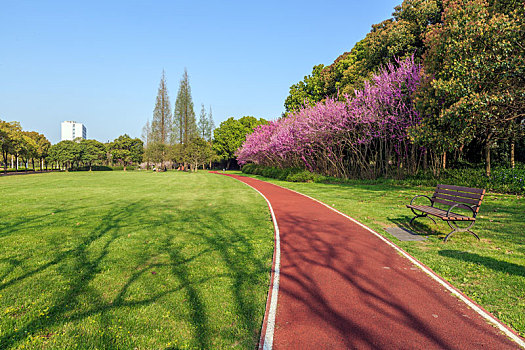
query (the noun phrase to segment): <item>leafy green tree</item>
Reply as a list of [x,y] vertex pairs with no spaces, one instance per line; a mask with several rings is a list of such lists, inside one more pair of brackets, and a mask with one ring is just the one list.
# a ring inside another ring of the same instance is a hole
[[232,161],[235,157],[235,153],[240,147],[245,140],[247,135],[253,132],[253,131],[258,125],[267,124],[268,122],[262,118],[258,119],[251,116],[245,116],[237,120],[231,117],[221,123],[219,127],[214,130],[213,150],[214,150],[220,158],[226,161],[226,168],[229,169]]
[[40,163],[40,168],[43,169],[45,163],[46,168],[47,170],[47,164],[45,161],[49,154],[49,150],[51,146],[51,142],[42,134],[38,134],[36,137],[37,151]]
[[49,141],[44,135],[34,131],[29,132],[24,132],[24,134],[32,139],[35,143],[33,151],[30,155],[30,160],[31,158],[33,170],[35,170],[34,160],[36,157],[39,161],[41,170],[44,166],[44,161],[48,154],[49,148],[51,147],[51,143]]
[[149,163],[153,163],[157,164],[169,160],[169,153],[171,146],[161,143],[151,143],[144,149],[144,159]]
[[181,79],[177,96],[173,118],[173,132],[171,140],[171,144],[178,143],[186,144],[194,137],[198,134],[194,109],[191,92],[191,89],[189,81],[189,77],[186,68]]
[[137,138],[133,139],[126,134],[124,134],[116,139],[109,145],[108,150],[113,160],[116,161],[122,165],[125,172],[127,166],[135,162],[139,162],[142,160],[144,151],[143,146],[143,141]]
[[325,67],[322,72],[322,78],[324,81],[324,95],[323,99],[327,97],[344,97],[345,94],[352,95],[356,89],[361,89],[365,80],[370,79],[371,73],[366,67],[365,52],[365,40],[363,39],[355,44],[350,52],[346,52],[341,55],[329,66]]
[[420,140],[435,138],[436,133],[444,132],[443,145],[445,149],[457,149],[477,138],[485,144],[484,150],[487,176],[491,175],[490,149],[498,139],[511,137],[516,124],[520,124],[525,117],[525,48],[525,33],[523,7],[508,14],[495,12],[488,2],[482,0],[453,0],[447,2],[443,15],[443,23],[432,27],[426,37],[428,48],[424,56],[427,81],[423,86],[419,104],[423,109],[425,120],[415,133]]
[[57,162],[67,171],[74,166],[74,164],[80,160],[81,156],[81,151],[79,143],[69,140],[59,141],[57,144],[51,146],[49,152],[49,158],[53,161]]
[[79,145],[81,152],[80,161],[85,164],[89,165],[89,171],[93,170],[92,169],[93,162],[100,162],[105,159],[107,151],[104,144],[96,140],[92,140],[88,139],[89,140],[81,140]]
[[372,30],[367,35],[364,41],[364,59],[366,63],[366,70],[372,71],[397,59],[404,59],[414,54],[416,59],[422,56],[425,50],[424,37],[430,26],[434,25],[441,22],[441,16],[443,9],[442,1],[434,0],[404,0],[401,5],[396,7],[392,18],[372,26]]
[[171,107],[167,90],[165,73],[163,70],[159,86],[154,111],[149,133],[149,138],[154,142],[159,142],[165,144],[169,142],[172,129]]
[[32,165],[32,169],[35,170],[34,158],[39,157],[38,151],[37,140],[39,133],[32,131],[22,131],[23,136],[24,140],[23,146],[23,150],[21,154],[26,167],[27,172],[29,160],[31,160]]
[[215,153],[212,148],[211,144],[202,138],[196,137],[191,140],[185,147],[184,153],[184,157],[185,161],[191,165],[191,168],[195,173],[200,165],[203,165],[213,160],[215,156]]
[[22,130],[20,124],[17,122],[7,122],[0,119],[0,148],[2,155],[4,166],[4,173],[7,173],[8,155],[14,153],[15,146],[22,134]]
[[323,82],[322,72],[325,66],[321,64],[313,67],[312,74],[304,77],[303,81],[293,85],[290,88],[290,95],[286,98],[284,106],[287,112],[297,110],[306,106],[312,106],[317,102],[322,100],[325,96],[324,81]]
[[28,161],[36,152],[36,143],[29,137],[25,131],[21,131],[12,133],[12,144],[11,153],[15,156],[16,162],[16,168],[18,171],[18,160],[22,158],[22,161],[25,165],[26,172],[28,168]]
[[184,145],[180,144],[174,144],[169,147],[167,156],[169,160],[170,160],[175,164],[183,163],[184,161]]

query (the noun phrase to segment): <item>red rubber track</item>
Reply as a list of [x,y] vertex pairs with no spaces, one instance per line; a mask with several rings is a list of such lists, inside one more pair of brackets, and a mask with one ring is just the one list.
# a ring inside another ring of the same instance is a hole
[[504,349],[515,349],[520,347],[494,327],[486,322],[482,317],[388,245],[370,232],[341,215],[315,201],[292,191],[252,178],[229,175],[255,188],[270,200],[280,230],[281,250],[280,283],[273,345],[274,349]]

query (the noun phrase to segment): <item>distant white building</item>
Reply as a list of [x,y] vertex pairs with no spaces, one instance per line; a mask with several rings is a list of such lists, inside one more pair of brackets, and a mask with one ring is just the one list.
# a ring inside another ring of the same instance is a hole
[[65,121],[61,123],[61,141],[68,140],[74,140],[79,137],[86,140],[87,134],[87,129],[82,123],[78,123],[74,121]]

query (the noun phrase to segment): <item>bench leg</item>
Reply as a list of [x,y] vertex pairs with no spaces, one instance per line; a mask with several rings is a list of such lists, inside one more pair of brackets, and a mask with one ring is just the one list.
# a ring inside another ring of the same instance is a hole
[[431,217],[427,215],[429,214],[423,214],[421,215],[414,212],[415,216],[410,220],[409,225],[412,225],[414,220],[417,218],[422,217],[427,217],[433,221],[435,225],[436,223],[436,221]]
[[454,233],[458,231],[459,230],[453,229],[454,230],[449,233],[449,235],[448,233],[444,239],[445,244],[446,243],[450,236]]
[[448,242],[447,241],[452,234],[456,232],[468,232],[473,235],[480,241],[480,239],[478,235],[472,231],[470,230],[474,224],[475,222],[476,221],[471,221],[470,225],[466,228],[462,228],[458,227],[456,221],[447,221],[448,225],[453,229],[449,234],[448,233],[444,239],[444,242]]
[[468,232],[475,236],[478,240],[479,242],[480,240],[480,239],[478,235],[472,231],[471,230],[467,230]]

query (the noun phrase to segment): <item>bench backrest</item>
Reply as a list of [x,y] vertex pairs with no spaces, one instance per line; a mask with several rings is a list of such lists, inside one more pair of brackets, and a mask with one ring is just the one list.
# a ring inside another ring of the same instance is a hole
[[457,204],[461,204],[457,207],[469,208],[467,207],[472,207],[475,215],[477,214],[481,203],[485,193],[484,189],[473,188],[450,185],[438,184],[435,192],[432,197],[432,201],[450,206]]

